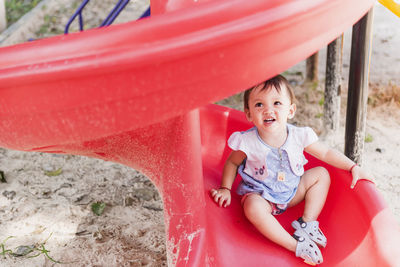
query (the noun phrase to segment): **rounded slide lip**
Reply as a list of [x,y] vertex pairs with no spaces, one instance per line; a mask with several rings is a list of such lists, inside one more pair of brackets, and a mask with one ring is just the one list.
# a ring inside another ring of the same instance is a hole
[[62,143],[73,143],[109,136],[144,127],[183,115],[192,110],[243,90],[288,68],[330,41],[356,21],[375,2],[371,0],[302,1],[298,0],[263,1],[259,0],[250,1],[234,0],[201,3],[195,7],[178,10],[139,21],[64,36],[59,36],[4,48],[0,48],[0,91],[0,126],[4,131],[0,135],[1,145],[16,148],[46,147]]
[[114,67],[118,70],[134,64],[143,64],[150,58],[158,57],[160,63],[194,53],[207,50],[259,36],[287,25],[299,23],[311,13],[321,12],[340,1],[313,1],[309,0],[283,1],[266,1],[256,0],[245,2],[239,0],[202,3],[189,10],[179,10],[138,21],[72,34],[53,37],[9,47],[0,48],[2,59],[0,63],[0,76],[3,86],[7,86],[7,80],[11,79],[14,85],[20,84],[17,79],[29,75],[32,79],[36,76],[37,80],[52,79],[48,76],[63,72],[62,77],[73,76],[74,72],[89,68],[96,72],[102,72],[103,67],[107,68]]

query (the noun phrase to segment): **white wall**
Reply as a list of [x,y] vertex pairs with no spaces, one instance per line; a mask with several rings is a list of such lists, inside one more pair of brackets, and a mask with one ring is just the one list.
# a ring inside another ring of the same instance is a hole
[[0,0],[0,32],[1,32],[6,29],[7,25],[6,19],[5,4],[5,0]]

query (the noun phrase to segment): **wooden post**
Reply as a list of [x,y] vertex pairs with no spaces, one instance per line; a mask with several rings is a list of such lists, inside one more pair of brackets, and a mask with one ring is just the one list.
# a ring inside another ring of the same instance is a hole
[[343,33],[342,35],[330,43],[327,48],[326,76],[325,84],[324,103],[324,115],[323,120],[325,131],[328,133],[334,132],[339,129],[340,117],[340,103],[341,87],[342,69]]
[[345,154],[357,163],[361,164],[362,156],[364,145],[367,106],[368,92],[369,68],[371,50],[372,32],[373,10],[372,8],[362,19],[353,26],[352,39],[348,93],[348,98],[346,119],[345,142]]
[[318,81],[318,51],[306,59],[306,82],[314,82]]
[[6,11],[5,6],[5,2],[4,0],[0,0],[0,33],[6,29],[7,28]]

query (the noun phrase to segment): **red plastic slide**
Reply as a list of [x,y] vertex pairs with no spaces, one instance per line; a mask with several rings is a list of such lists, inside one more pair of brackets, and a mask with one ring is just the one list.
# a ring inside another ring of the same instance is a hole
[[[399,250],[400,230],[397,223],[383,199],[377,191],[373,183],[366,181],[359,181],[354,190],[350,189],[351,177],[349,172],[332,167],[319,161],[307,154],[308,163],[306,169],[318,166],[323,166],[328,169],[331,177],[331,186],[325,206],[319,218],[321,227],[328,239],[328,244],[326,248],[321,249],[324,259],[322,266],[400,266]],[[241,208],[239,196],[234,195],[232,205],[227,208],[219,208],[208,196],[206,202],[208,234],[207,239],[212,248],[213,257],[210,266],[301,266],[301,259],[295,257],[293,253],[281,248],[264,238],[245,218]],[[228,137],[235,131],[246,130],[251,127],[242,112],[218,106],[212,105],[200,110],[203,151],[205,189],[219,187],[224,162],[230,151],[225,144]],[[290,222],[301,216],[304,207],[303,203],[276,217],[290,234],[294,232]],[[235,189],[239,179],[236,179]]]
[[[0,49],[0,146],[20,150],[84,155],[122,163],[142,171],[155,183],[163,198],[167,231],[168,264],[179,266],[293,266],[302,262],[290,253],[272,244],[253,229],[244,218],[237,201],[228,209],[217,208],[210,200],[208,190],[219,183],[222,165],[227,153],[226,140],[232,131],[247,128],[240,113],[214,106],[198,109],[212,102],[245,89],[292,66],[332,40],[359,19],[374,4],[373,0],[291,0],[271,1],[259,0],[171,1],[152,0],[152,17],[135,22],[27,43]],[[371,184],[362,181],[352,192],[348,187],[349,176],[344,172],[328,167],[334,179],[328,201],[321,217],[321,224],[329,240],[328,247],[323,251],[326,265],[395,266],[400,264],[395,257],[399,252],[395,242],[400,240],[398,226]],[[299,207],[278,218],[287,226],[300,213]],[[312,159],[310,165],[320,164]]]

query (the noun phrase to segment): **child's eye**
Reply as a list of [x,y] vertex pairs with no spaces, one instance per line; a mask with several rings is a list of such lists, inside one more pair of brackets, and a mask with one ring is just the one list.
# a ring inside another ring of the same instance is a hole
[[255,104],[255,107],[261,107],[264,105],[260,102],[259,102]]
[[274,105],[280,105],[283,104],[279,101],[276,101],[275,100]]

